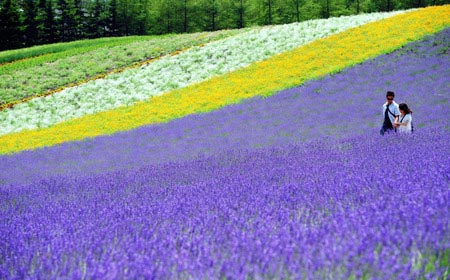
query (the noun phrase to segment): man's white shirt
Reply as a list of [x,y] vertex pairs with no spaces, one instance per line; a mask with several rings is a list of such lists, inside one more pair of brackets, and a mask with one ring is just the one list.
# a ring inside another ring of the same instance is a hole
[[[389,106],[389,109],[391,113],[388,112],[389,118],[392,124],[394,124],[395,116],[399,116],[400,115],[399,106],[394,100]],[[387,101],[383,106],[383,119],[384,119],[386,108],[387,110]],[[395,115],[392,115],[393,114]]]

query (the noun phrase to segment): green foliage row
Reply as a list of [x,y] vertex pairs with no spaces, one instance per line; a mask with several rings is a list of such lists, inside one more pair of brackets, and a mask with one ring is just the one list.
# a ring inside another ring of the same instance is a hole
[[83,47],[72,47],[57,53],[51,53],[14,62],[0,66],[0,106],[19,102],[36,96],[40,96],[68,85],[80,83],[110,72],[171,53],[216,40],[242,32],[242,30],[224,30],[215,32],[171,35],[146,37],[125,38],[121,40],[112,40],[110,44],[99,45],[97,41],[90,45],[89,41],[82,41]]
[[[110,37],[87,40],[80,40],[69,42],[65,42],[35,46],[26,48],[4,51],[0,52],[0,64],[28,58],[50,54],[65,52],[70,56],[70,53],[75,51],[79,53],[92,50],[97,48],[108,47],[125,44],[152,39],[153,36],[130,36],[126,37]],[[2,71],[1,67],[0,71]]]

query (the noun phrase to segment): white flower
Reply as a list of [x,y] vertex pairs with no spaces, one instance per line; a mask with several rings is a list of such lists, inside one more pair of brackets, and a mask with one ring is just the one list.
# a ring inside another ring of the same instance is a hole
[[309,21],[275,26],[258,27],[234,36],[207,44],[202,47],[194,47],[175,56],[166,56],[140,68],[132,69],[116,74],[112,74],[103,79],[94,80],[78,86],[66,89],[49,97],[37,98],[0,112],[0,135],[41,127],[48,127],[57,123],[80,117],[85,115],[112,109],[163,94],[171,90],[187,86],[191,84],[247,66],[252,63],[266,59],[276,54],[288,51],[317,39],[354,27],[373,21],[382,19],[402,12],[397,11],[389,13],[377,13]]

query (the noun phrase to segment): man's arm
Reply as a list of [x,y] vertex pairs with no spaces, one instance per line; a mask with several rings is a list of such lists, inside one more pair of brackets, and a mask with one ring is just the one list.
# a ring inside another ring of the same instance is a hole
[[400,126],[399,121],[399,117],[397,114],[394,119],[394,125],[393,123],[394,128]]

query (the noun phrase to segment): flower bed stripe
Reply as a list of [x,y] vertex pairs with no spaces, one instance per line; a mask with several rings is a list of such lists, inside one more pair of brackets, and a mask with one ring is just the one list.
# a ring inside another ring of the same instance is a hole
[[[84,42],[85,47],[70,49],[66,51],[45,55],[6,65],[0,67],[0,102],[2,106],[8,103],[13,103],[17,100],[41,96],[47,92],[57,88],[61,90],[81,82],[86,82],[92,77],[106,73],[113,69],[125,67],[139,62],[169,54],[233,35],[245,33],[247,30],[223,30],[223,31],[161,36],[137,37],[133,39],[119,40],[112,39],[110,44],[96,47],[96,39],[92,42],[88,40]],[[0,120],[0,131],[5,125]]]
[[[196,158],[200,155],[213,155],[236,149],[242,150],[298,143],[308,145],[318,139],[331,138],[335,140],[362,134],[378,138],[378,129],[383,120],[379,110],[387,87],[396,89],[398,103],[405,102],[411,106],[414,111],[415,135],[430,133],[431,128],[438,131],[450,127],[450,119],[441,118],[450,113],[447,96],[450,86],[446,79],[450,74],[450,61],[444,49],[450,45],[450,27],[440,32],[425,37],[419,41],[413,42],[389,54],[380,56],[343,70],[335,75],[329,75],[317,80],[309,81],[302,85],[285,90],[267,98],[252,98],[243,102],[204,114],[189,115],[167,123],[144,126],[132,130],[105,136],[91,138],[85,141],[68,142],[63,144],[16,154],[0,156],[0,184],[9,185],[9,182],[21,183],[36,181],[64,173],[75,176],[101,173],[114,170],[125,170],[151,164],[158,165],[169,162],[176,162]],[[427,92],[427,98],[423,98],[423,92]],[[430,147],[434,147],[434,143],[427,143]]]
[[[33,129],[45,128],[66,121],[87,115],[109,110],[122,106],[129,106],[139,101],[147,100],[153,96],[163,94],[172,90],[185,87],[195,83],[239,69],[285,51],[291,50],[320,38],[371,22],[404,12],[376,13],[309,21],[284,25],[269,26],[264,28],[256,27],[247,32],[240,30],[238,35],[199,47],[194,47],[178,55],[164,57],[144,67],[137,69],[128,69],[122,73],[109,75],[103,79],[99,79],[71,88],[67,88],[48,98],[37,98],[28,102],[15,106],[14,110],[6,110],[0,113],[0,135]],[[90,72],[97,68],[95,55],[91,54],[92,58],[84,68],[88,67]],[[42,81],[48,84],[52,84],[52,76],[47,73],[52,70],[44,67],[37,72],[46,72],[50,78]],[[110,51],[114,56],[124,52],[122,47]],[[35,78],[40,75],[30,70],[26,70]],[[84,55],[80,55],[79,60],[88,61]],[[98,63],[106,67],[105,62],[100,59]],[[72,72],[79,72],[79,64]],[[66,60],[75,59],[71,57]]]
[[70,83],[61,87],[38,94],[4,104],[0,104],[0,111],[7,109],[10,109],[19,104],[28,102],[34,99],[49,96],[55,94],[64,90],[70,87],[74,87],[82,85],[88,82],[100,79],[106,78],[108,75],[121,73],[128,70],[137,68],[142,67],[151,63],[157,60],[166,55],[172,56],[180,53],[187,50],[187,49],[183,50],[177,50],[169,54],[165,54],[161,53],[160,56],[144,60],[127,66],[116,68],[108,72],[96,75],[84,80],[77,82]]
[[129,107],[122,107],[118,109],[80,118],[45,129],[34,131],[28,131],[4,136],[0,138],[0,153],[9,153],[97,136],[134,128],[142,125],[169,121],[189,114],[207,112],[242,100],[257,95],[268,96],[280,90],[298,85],[308,80],[320,77],[326,74],[335,72],[381,54],[392,51],[411,41],[417,40],[426,35],[434,33],[449,25],[450,6],[442,6],[422,9],[395,16],[382,21],[372,23],[331,36],[274,57],[229,74],[214,78],[206,82],[197,84],[162,95]]
[[[314,142],[313,146],[305,145],[239,151],[180,163],[144,166],[140,169],[106,172],[97,176],[80,176],[62,175],[37,181],[27,185],[19,184],[3,188],[1,193],[0,232],[3,247],[0,274],[2,279],[84,278],[89,279],[181,279],[426,279],[445,279],[449,251],[448,246],[450,230],[448,201],[449,147],[448,134],[441,132],[417,134],[398,145],[398,137],[381,138],[368,135],[337,141],[329,139]],[[397,153],[402,155],[421,154],[413,161],[398,161],[390,176],[385,175],[385,164]],[[431,269],[422,270],[429,263],[436,265]],[[417,170],[405,175],[405,170]],[[347,150],[334,148],[348,146]]]

